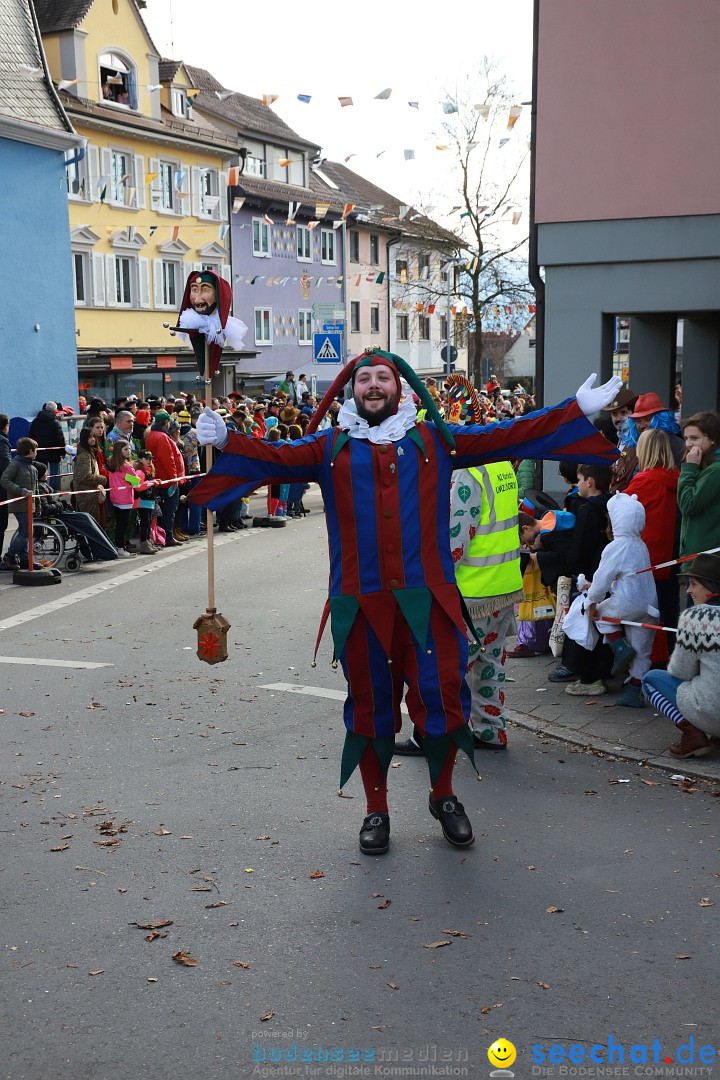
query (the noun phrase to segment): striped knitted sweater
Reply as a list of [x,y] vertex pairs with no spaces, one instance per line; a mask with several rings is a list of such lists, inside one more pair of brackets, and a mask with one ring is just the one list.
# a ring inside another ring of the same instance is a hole
[[677,692],[678,707],[688,720],[709,735],[720,736],[720,711],[717,704],[720,699],[720,601],[693,606],[681,614],[678,624],[677,642],[668,665],[668,672],[675,677],[684,680]]

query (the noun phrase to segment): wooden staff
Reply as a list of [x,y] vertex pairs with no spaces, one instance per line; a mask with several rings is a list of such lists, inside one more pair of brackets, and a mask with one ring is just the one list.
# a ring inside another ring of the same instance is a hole
[[[224,661],[228,658],[227,633],[230,627],[230,622],[217,612],[215,605],[214,564],[214,524],[213,513],[210,509],[207,513],[207,563],[208,605],[205,613],[197,619],[193,625],[198,637],[197,654],[200,660],[212,665]],[[204,375],[206,388],[211,385],[209,344],[206,336],[204,342]],[[212,444],[206,444],[206,472],[210,472],[213,462],[212,458],[213,450]]]

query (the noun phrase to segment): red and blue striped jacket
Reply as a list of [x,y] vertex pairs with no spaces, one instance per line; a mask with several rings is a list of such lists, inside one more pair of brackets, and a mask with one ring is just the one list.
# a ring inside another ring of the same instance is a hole
[[322,489],[329,539],[330,565],[329,597],[422,588],[444,592],[443,586],[456,586],[449,534],[451,471],[510,458],[524,458],[581,461],[588,464],[612,464],[618,453],[583,415],[575,398],[517,419],[481,426],[449,426],[457,446],[453,454],[431,422],[421,422],[396,442],[380,445],[346,435],[338,429],[327,429],[297,441],[280,445],[252,439],[232,431],[216,465],[189,498],[215,510],[263,485],[299,482],[317,482]]

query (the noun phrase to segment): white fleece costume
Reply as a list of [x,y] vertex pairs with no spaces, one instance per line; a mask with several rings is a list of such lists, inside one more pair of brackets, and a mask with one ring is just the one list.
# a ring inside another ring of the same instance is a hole
[[633,573],[651,565],[649,551],[640,536],[645,526],[645,509],[635,496],[618,493],[609,500],[607,507],[614,538],[605,548],[587,595],[589,601],[596,604],[600,619],[596,624],[598,631],[605,635],[622,631],[636,653],[628,671],[631,678],[641,679],[651,668],[650,658],[655,631],[637,627],[623,626],[602,621],[602,615],[639,622],[654,621],[659,615],[656,587],[651,573]]

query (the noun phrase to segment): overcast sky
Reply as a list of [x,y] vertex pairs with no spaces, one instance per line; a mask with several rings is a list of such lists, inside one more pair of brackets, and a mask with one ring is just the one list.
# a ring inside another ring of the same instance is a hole
[[[227,87],[252,96],[279,94],[272,108],[300,135],[323,146],[323,155],[339,161],[354,153],[347,166],[406,201],[420,205],[436,202],[438,190],[444,190],[452,204],[454,182],[449,179],[447,152],[436,150],[443,120],[442,102],[448,95],[470,95],[478,63],[484,54],[494,57],[512,85],[517,103],[530,99],[532,47],[532,0],[462,0],[450,7],[400,4],[387,0],[365,0],[361,4],[291,3],[287,0],[248,4],[232,0],[149,0],[143,16],[160,54],[208,69]],[[526,143],[530,114],[526,107],[512,137]],[[341,108],[338,96],[352,96],[354,106]],[[390,100],[373,100],[385,88],[392,88]],[[297,94],[313,95],[310,104],[297,102]],[[415,150],[415,161],[404,161],[404,150]],[[418,101],[419,109],[409,107],[408,101]]]

